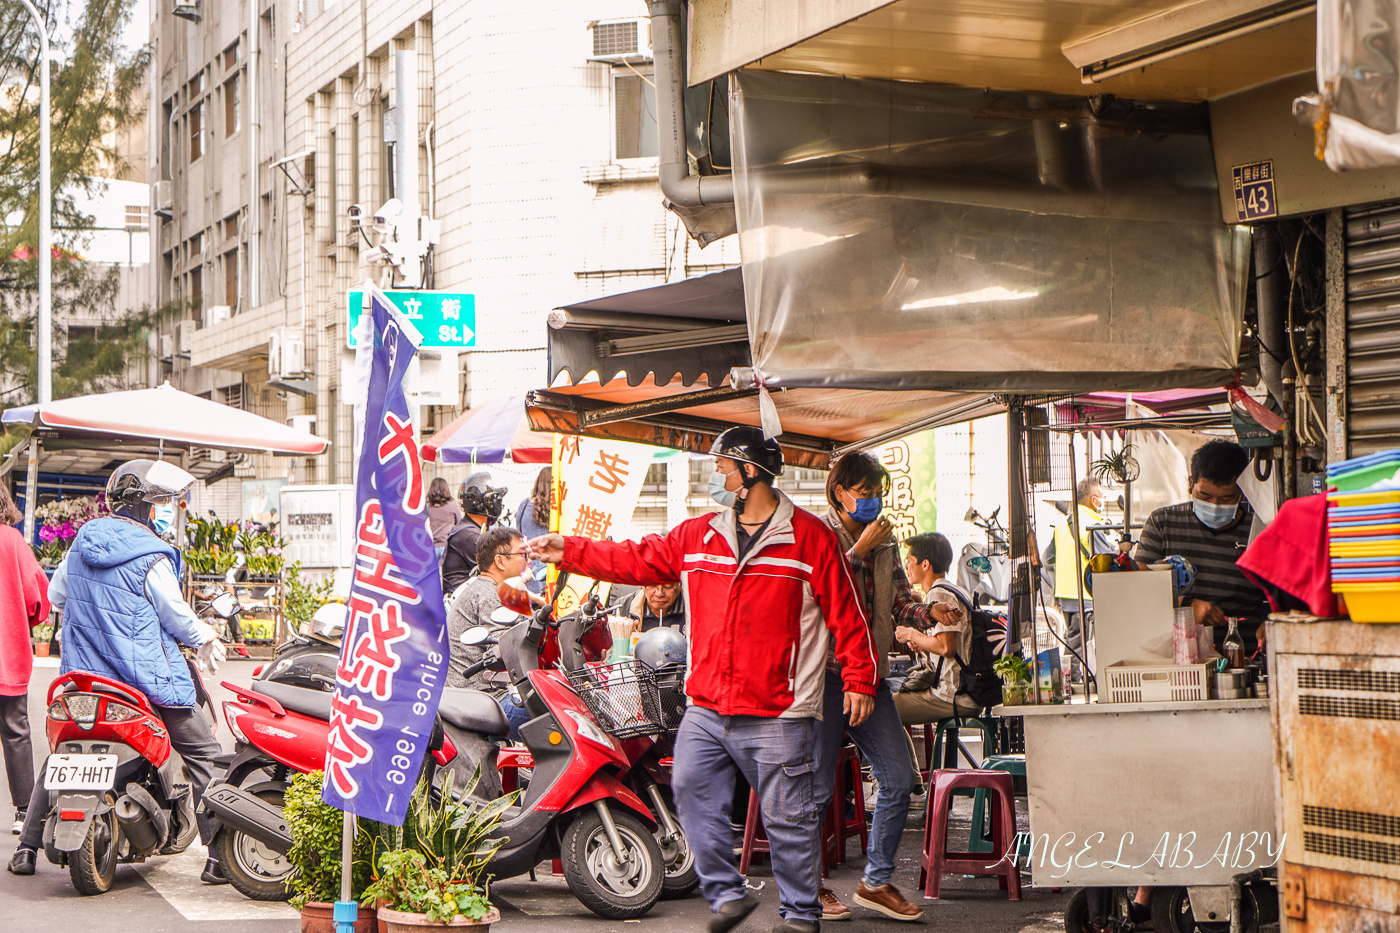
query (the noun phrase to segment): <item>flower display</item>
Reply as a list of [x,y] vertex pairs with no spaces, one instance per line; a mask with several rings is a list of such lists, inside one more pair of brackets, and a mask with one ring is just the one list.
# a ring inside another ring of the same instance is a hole
[[35,516],[40,544],[35,550],[40,561],[47,564],[58,564],[77,535],[79,529],[88,521],[109,514],[106,504],[105,492],[100,492],[95,496],[85,496],[54,500],[37,507]]

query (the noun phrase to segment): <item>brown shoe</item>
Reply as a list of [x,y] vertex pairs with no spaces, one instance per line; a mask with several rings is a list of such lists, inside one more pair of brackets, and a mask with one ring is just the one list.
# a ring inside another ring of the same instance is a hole
[[907,901],[894,885],[888,884],[874,888],[867,886],[862,878],[853,899],[856,904],[879,912],[893,919],[901,921],[916,921],[923,917],[923,909]]
[[819,889],[818,896],[819,902],[822,908],[822,921],[846,921],[852,918],[852,911],[839,900],[831,889],[823,887]]

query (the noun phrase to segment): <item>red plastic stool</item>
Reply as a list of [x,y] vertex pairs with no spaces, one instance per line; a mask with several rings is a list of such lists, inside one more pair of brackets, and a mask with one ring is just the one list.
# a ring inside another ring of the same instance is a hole
[[[838,865],[846,862],[846,841],[852,836],[859,835],[862,856],[867,853],[868,847],[867,815],[861,774],[859,753],[855,746],[847,744],[840,749],[836,770],[833,797],[828,809],[827,817],[823,830],[823,843],[824,855],[828,841],[833,849],[829,864]],[[850,820],[845,817],[845,803],[848,791],[853,792],[854,812]]]
[[[1012,775],[1004,772],[975,770],[933,770],[931,774],[932,783],[927,810],[920,869],[919,883],[928,899],[939,899],[942,874],[949,873],[999,876],[999,887],[1008,891],[1009,900],[1021,900],[1020,871],[1014,860],[1016,829]],[[992,852],[947,852],[946,847],[947,820],[956,789],[984,789],[992,796]]]
[[[754,855],[767,855],[771,853],[769,842],[761,819],[759,799],[755,791],[751,789],[748,803],[744,834],[740,853],[739,870],[742,875],[748,876]],[[822,836],[820,848],[822,877],[827,878],[836,852],[833,833],[829,831],[830,823],[830,811],[827,811],[822,824]]]

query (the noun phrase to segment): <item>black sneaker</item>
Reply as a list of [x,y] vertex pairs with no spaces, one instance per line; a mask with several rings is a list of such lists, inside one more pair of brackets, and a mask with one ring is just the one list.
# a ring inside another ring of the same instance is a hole
[[742,898],[725,902],[714,913],[708,924],[708,933],[726,933],[744,921],[756,908],[759,904],[759,900],[751,893],[746,893]]

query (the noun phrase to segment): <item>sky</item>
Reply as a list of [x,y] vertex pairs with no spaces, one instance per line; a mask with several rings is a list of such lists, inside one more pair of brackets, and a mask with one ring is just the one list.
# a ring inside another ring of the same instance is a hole
[[133,9],[133,16],[126,29],[124,36],[124,44],[130,47],[136,47],[148,41],[150,25],[150,0],[136,0]]

